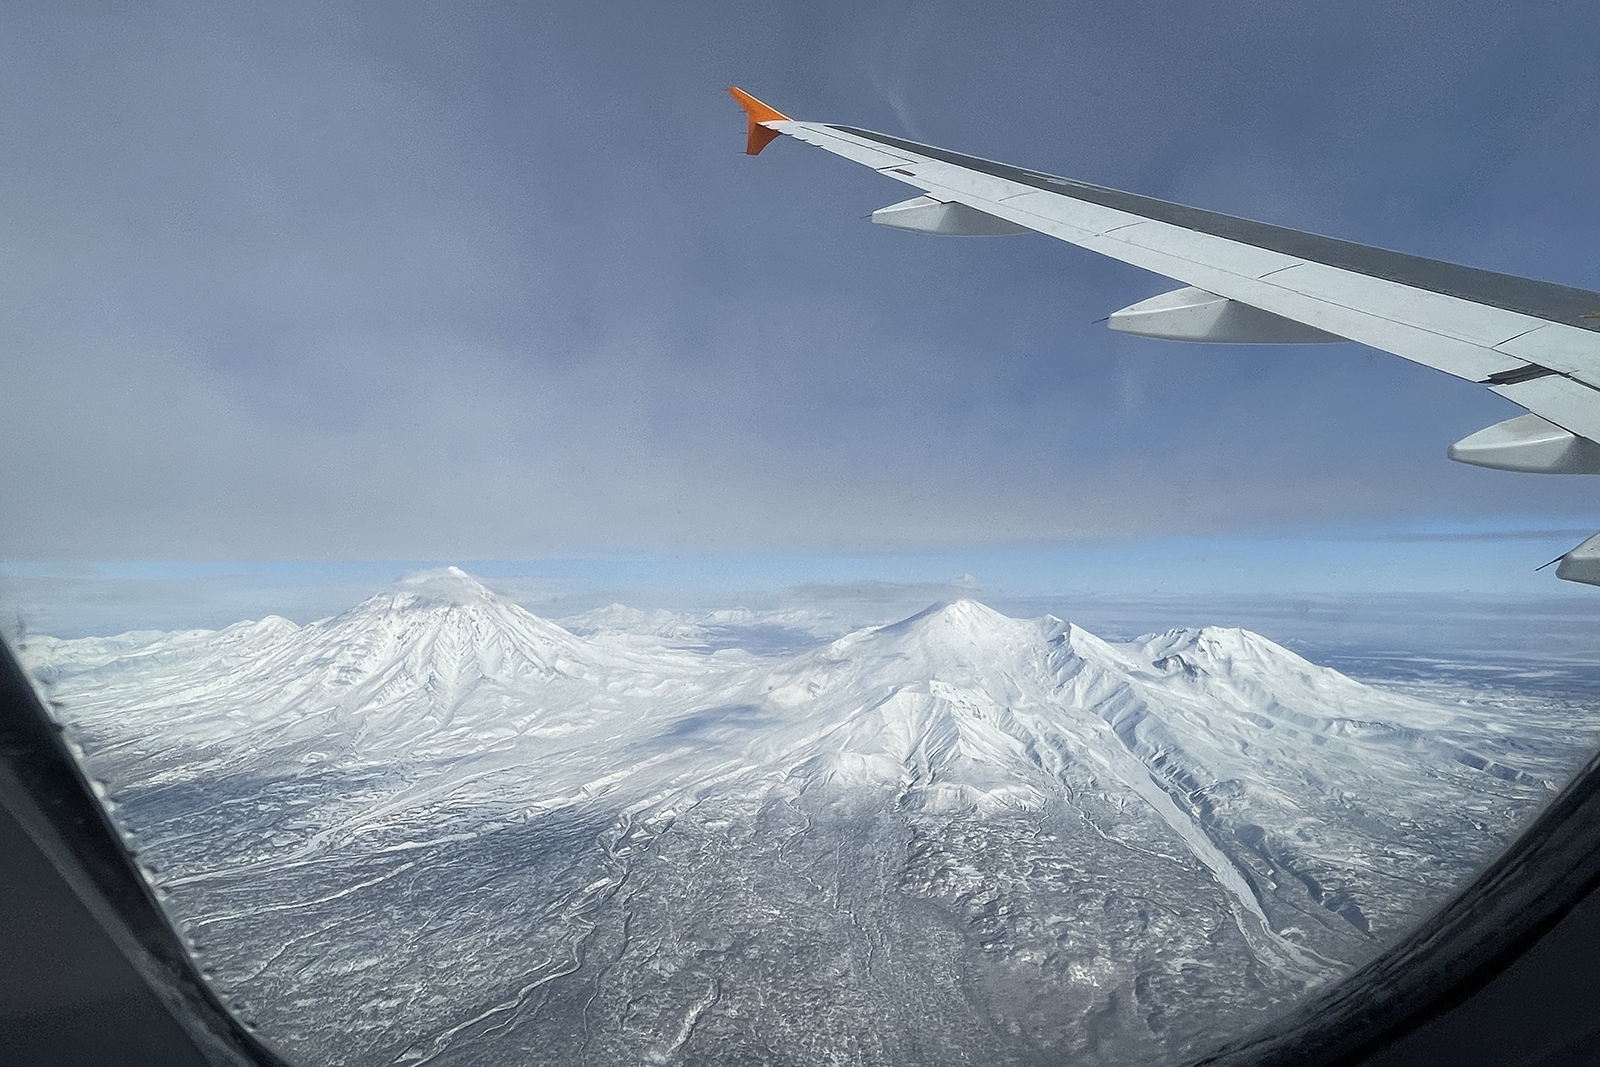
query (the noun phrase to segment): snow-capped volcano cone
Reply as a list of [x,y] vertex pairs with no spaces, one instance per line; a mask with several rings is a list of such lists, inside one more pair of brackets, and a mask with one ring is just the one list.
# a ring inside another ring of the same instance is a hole
[[479,581],[456,567],[410,575],[396,592],[372,597],[347,613],[307,628],[308,644],[329,649],[333,679],[391,675],[416,683],[431,693],[492,682],[511,684],[527,679],[589,674],[597,667],[589,644],[554,624],[496,596]]
[[1016,690],[1021,678],[1034,676],[1046,668],[1041,653],[1065,625],[1056,619],[1020,620],[1007,617],[973,600],[964,599],[948,604],[937,604],[899,623],[852,632],[821,650],[797,658],[779,675],[792,674],[792,682],[774,691],[774,699],[808,699],[840,687],[854,687],[863,682],[890,686],[932,680],[978,684],[1004,691]]
[[249,656],[239,656],[234,628],[212,636],[196,635],[177,648],[120,713],[139,714],[142,706],[165,721],[181,723],[184,737],[203,742],[250,737],[261,751],[291,762],[336,752],[370,760],[401,756],[408,766],[429,758],[471,757],[547,728],[569,733],[593,725],[634,689],[667,690],[673,680],[702,667],[680,654],[648,652],[580,638],[500,597],[459,568],[411,575],[394,591],[372,597],[343,614],[303,626],[254,627]]
[[339,732],[355,731],[358,747],[407,752],[409,759],[428,753],[474,755],[561,719],[567,730],[583,728],[615,702],[600,698],[641,684],[657,685],[684,672],[683,655],[654,655],[581,638],[499,597],[466,572],[454,567],[410,576],[395,592],[375,596],[342,615],[304,627],[257,668],[261,684],[282,686],[270,701],[280,718],[310,717]]
[[1137,645],[1156,670],[1184,675],[1189,681],[1224,685],[1262,702],[1296,708],[1304,712],[1321,715],[1352,702],[1370,700],[1373,690],[1329,668],[1319,666],[1258,634],[1240,628],[1208,627],[1197,629],[1176,629],[1157,635],[1140,638]]
[[908,802],[939,807],[1033,806],[1062,788],[1055,780],[1076,757],[1072,753],[1116,744],[1098,713],[1105,701],[1128,694],[1127,675],[1138,667],[1110,646],[1058,619],[1017,620],[969,599],[934,607],[896,624],[858,631],[819,651],[796,658],[771,675],[764,701],[782,726],[768,733],[767,760],[789,763],[800,776],[892,786],[904,791]]

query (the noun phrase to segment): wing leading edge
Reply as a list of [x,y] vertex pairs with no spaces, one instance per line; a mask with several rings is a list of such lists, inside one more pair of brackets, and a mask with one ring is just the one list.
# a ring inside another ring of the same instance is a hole
[[[749,117],[749,155],[784,134],[871,168],[920,191],[920,196],[874,213],[874,222],[937,234],[998,234],[1033,230],[1171,278],[1187,287],[1111,315],[1111,328],[1169,339],[1239,343],[1310,343],[1349,339],[1485,386],[1531,412],[1480,432],[1451,447],[1450,458],[1482,466],[1537,473],[1600,473],[1600,293],[1390,251],[1217,213],[992,161],[854,127],[793,120],[735,87],[729,89]],[[1558,576],[1600,586],[1599,534],[1563,557]]]

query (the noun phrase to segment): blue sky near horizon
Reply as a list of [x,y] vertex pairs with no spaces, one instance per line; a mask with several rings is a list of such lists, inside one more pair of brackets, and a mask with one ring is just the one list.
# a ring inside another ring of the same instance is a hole
[[134,629],[212,628],[275,613],[301,624],[340,612],[369,596],[392,589],[410,573],[456,563],[501,594],[548,618],[569,616],[612,602],[695,613],[735,606],[763,610],[822,608],[862,623],[907,615],[933,602],[971,596],[1013,614],[1058,613],[1088,625],[1091,618],[1137,619],[1135,630],[1271,618],[1256,609],[1307,604],[1349,606],[1411,603],[1468,636],[1497,630],[1483,625],[1483,613],[1541,611],[1544,604],[1567,624],[1589,630],[1600,617],[1600,601],[1583,586],[1543,581],[1531,560],[1550,558],[1574,538],[1573,531],[1460,529],[1446,532],[1391,531],[1385,536],[1170,539],[1120,539],[1097,543],[1010,546],[914,553],[833,554],[735,553],[634,554],[537,560],[189,561],[0,564],[0,603],[5,605],[4,631],[69,637],[112,634]]
[[[489,560],[589,560],[588,583],[681,596],[859,580],[938,584],[969,573],[995,595],[1080,589],[1224,594],[1406,590],[1566,596],[1576,592],[1531,569],[1600,528],[1600,482],[1485,472],[1445,461],[1448,443],[1518,410],[1480,388],[1353,345],[1299,349],[1178,346],[1112,334],[1095,320],[1170,283],[1038,236],[951,242],[885,231],[861,219],[903,188],[810,148],[780,141],[755,161],[742,156],[742,117],[722,89],[735,82],[800,117],[849,122],[1122,188],[1441,258],[1600,290],[1600,218],[1589,210],[1600,165],[1600,27],[1581,3],[1100,4],[567,4],[13,5],[0,33],[0,202],[0,500],[0,600],[9,612],[92,613],[141,587],[124,565],[82,565],[110,583],[97,593],[65,563],[108,560]],[[248,566],[235,598],[329,604],[366,565],[347,564],[320,594],[303,582],[317,565]]]

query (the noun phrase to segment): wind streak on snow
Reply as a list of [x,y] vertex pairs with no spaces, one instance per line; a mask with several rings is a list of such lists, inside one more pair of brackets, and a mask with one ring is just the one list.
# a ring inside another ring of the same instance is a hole
[[532,980],[525,983],[511,996],[442,1031],[422,1048],[413,1047],[400,1055],[394,1062],[419,1067],[434,1060],[452,1048],[458,1038],[484,1023],[502,1016],[514,1017],[537,991],[560,979],[577,971],[583,964],[583,945],[596,928],[591,915],[623,881],[624,873],[589,884],[565,905],[563,919],[572,931],[565,944],[566,958],[558,960],[554,955],[534,969]]
[[[1260,955],[1292,966],[1309,975],[1321,976],[1336,968],[1336,964],[1290,942],[1275,931],[1254,890],[1231,860],[1187,813],[1183,812],[1141,761],[1135,758],[1119,759],[1113,757],[1113,771],[1125,782],[1178,834],[1193,856],[1208,868],[1216,880],[1228,893],[1236,909],[1235,918],[1240,930]],[[1111,753],[1121,751],[1107,747]]]
[[664,1047],[653,1048],[646,1053],[647,1062],[659,1064],[667,1063],[688,1041],[702,1015],[717,1002],[721,994],[720,983],[713,978],[708,984],[705,994],[691,1005],[682,1020],[671,1042]]
[[192,921],[194,926],[201,926],[227,922],[246,917],[254,918],[267,913],[311,909],[329,902],[356,894],[390,880],[417,866],[419,861],[409,861],[373,877],[320,897],[302,899],[276,904],[254,906],[246,912],[230,914],[212,914]]

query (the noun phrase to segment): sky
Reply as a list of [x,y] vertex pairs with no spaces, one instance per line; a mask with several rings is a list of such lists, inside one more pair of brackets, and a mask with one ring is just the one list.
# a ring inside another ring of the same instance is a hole
[[[1174,546],[1212,545],[1245,561],[1214,585],[1328,586],[1567,590],[1531,569],[1600,527],[1600,485],[1590,478],[1517,476],[1447,463],[1447,444],[1519,410],[1481,388],[1364,348],[1183,346],[1111,333],[1098,320],[1173,283],[1037,235],[955,241],[888,231],[863,217],[906,194],[900,185],[785,138],[754,160],[743,155],[743,117],[723,89],[736,83],[798,118],[843,122],[1186,203],[1459,262],[1600,290],[1600,214],[1591,210],[1600,162],[1600,25],[1581,3],[789,3],[13,4],[0,22],[0,557],[15,582],[109,561],[789,559],[865,560],[851,575],[914,556],[944,582],[994,558],[1111,559],[1103,582],[1133,590],[1171,581]],[[1249,546],[1299,544],[1251,572]],[[1315,545],[1348,546],[1332,579]]]
[[[1400,542],[1376,559],[1365,541],[1199,539],[1155,545],[1121,541],[1063,549],[1059,546],[856,556],[759,554],[643,555],[564,559],[464,561],[466,570],[499,596],[558,622],[619,602],[638,608],[671,610],[697,621],[734,606],[750,610],[758,626],[774,624],[827,636],[909,617],[933,604],[972,597],[1018,619],[1054,614],[1113,641],[1177,627],[1243,626],[1328,663],[1330,656],[1406,661],[1425,656],[1478,671],[1538,664],[1537,676],[1553,683],[1578,676],[1591,693],[1600,674],[1600,599],[1568,585],[1535,591],[1483,581],[1419,588],[1406,572],[1440,548],[1458,569],[1485,561],[1510,566],[1519,541],[1486,552],[1465,540]],[[430,561],[156,561],[80,564],[12,564],[0,572],[0,635],[14,643],[37,633],[72,638],[140,630],[212,629],[274,613],[301,625],[334,615],[434,568]]]

